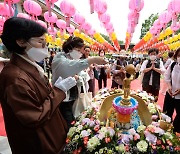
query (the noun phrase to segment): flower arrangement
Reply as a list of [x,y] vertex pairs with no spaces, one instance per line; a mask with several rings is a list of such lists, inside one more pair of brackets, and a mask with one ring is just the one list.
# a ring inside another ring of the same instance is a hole
[[[116,127],[107,127],[105,123],[98,120],[99,113],[96,107],[89,108],[85,111],[78,117],[74,123],[73,127],[71,127],[67,135],[66,143],[67,143],[65,147],[64,152],[70,154],[78,154],[80,153],[85,154],[92,153],[96,154],[100,154],[107,153],[105,154],[132,153],[160,153],[158,154],[165,153],[180,153],[180,134],[173,134],[173,132],[169,130],[167,131],[161,128],[160,127],[159,116],[161,116],[161,119],[165,121],[170,123],[170,120],[168,116],[164,114],[158,114],[158,109],[156,106],[152,106],[151,102],[147,103],[149,111],[150,109],[156,110],[151,113],[155,114],[152,116],[153,122],[149,126],[145,126],[142,124],[135,130],[134,128],[128,129],[127,133],[123,133],[122,130]],[[149,98],[146,99],[150,100]]]

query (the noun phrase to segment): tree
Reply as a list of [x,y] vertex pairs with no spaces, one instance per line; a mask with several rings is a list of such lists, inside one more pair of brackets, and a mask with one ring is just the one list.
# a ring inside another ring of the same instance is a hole
[[145,23],[142,23],[141,34],[140,39],[142,39],[146,34],[152,26],[155,20],[158,19],[158,13],[156,14],[151,14],[151,16],[147,19],[143,22]]
[[[109,37],[110,36],[105,35],[101,33],[102,37],[109,43],[112,44],[112,42]],[[118,40],[119,45],[120,44],[124,44],[124,42],[120,40]]]

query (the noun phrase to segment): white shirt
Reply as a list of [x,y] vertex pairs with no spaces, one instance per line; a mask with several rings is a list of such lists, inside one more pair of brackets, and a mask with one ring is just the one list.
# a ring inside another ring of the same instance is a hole
[[[142,65],[140,71],[142,74],[144,70],[144,68],[145,70],[148,62],[148,60],[145,60]],[[160,69],[162,73],[162,75],[165,71],[165,69],[162,61],[160,59]],[[152,82],[153,74],[151,73],[149,84],[150,85],[152,85]]]
[[169,64],[170,66],[173,61],[173,59],[169,58],[168,59],[165,64],[164,66],[166,70],[168,68],[169,66]]
[[[172,72],[172,76],[171,73],[171,65],[170,65],[165,73],[165,82],[170,83],[171,85],[171,79],[172,77],[172,92],[173,94],[176,90],[180,89],[180,64],[176,64],[173,69]],[[179,94],[175,96],[175,99],[180,99],[180,94]]]

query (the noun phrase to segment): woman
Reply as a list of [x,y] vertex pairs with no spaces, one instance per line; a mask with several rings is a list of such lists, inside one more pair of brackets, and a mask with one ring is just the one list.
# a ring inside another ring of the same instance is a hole
[[[82,83],[82,77],[77,75],[81,72],[81,71],[87,68],[92,64],[96,63],[97,64],[105,64],[106,62],[103,58],[99,57],[89,57],[86,59],[80,59],[84,53],[84,42],[81,38],[77,37],[71,37],[63,44],[62,48],[63,52],[57,54],[54,58],[52,64],[52,79],[53,83],[54,83],[60,75],[62,78],[66,78],[70,76],[75,76],[75,77],[78,81],[78,87],[80,87],[83,85],[79,85]],[[77,86],[75,86],[69,90],[66,95],[67,95],[66,99],[61,104],[60,109],[68,125],[68,127],[71,127],[71,124],[74,120],[75,119],[73,115],[72,108],[74,101],[77,99],[78,95],[78,90]],[[84,78],[84,80],[86,80],[87,81],[88,80]]]
[[35,63],[44,59],[48,55],[48,51],[46,47],[45,37],[46,29],[33,21],[21,18],[14,17],[5,21],[1,38],[3,43],[12,54],[10,61],[3,69],[0,75],[0,100],[2,107],[4,118],[6,131],[9,143],[13,154],[60,154],[63,150],[65,143],[67,131],[67,125],[58,108],[60,104],[65,98],[65,91],[69,89],[77,83],[73,77],[63,80],[59,77],[55,83],[55,87],[51,87],[47,79],[44,75],[43,69]]
[[[92,92],[92,96],[94,97],[95,93],[95,83],[94,70],[95,68],[93,64],[91,65],[89,66],[91,67],[88,67],[87,71],[90,77],[90,80],[88,81],[89,87],[88,91],[91,92]],[[88,58],[90,53],[91,49],[89,46],[85,46],[84,49],[85,53],[84,54],[84,58]]]
[[125,69],[124,69],[127,64],[127,62],[125,60],[125,55],[120,55],[120,56],[115,63],[112,68],[113,77],[112,80],[112,84],[111,88],[121,88],[122,90],[123,79],[124,81],[125,75]]
[[[103,85],[102,87],[102,81],[105,89],[107,86],[107,75],[106,71],[107,67],[106,65],[98,65],[96,66],[99,72],[98,86],[100,90],[101,88],[102,90]],[[104,58],[105,54],[105,51],[102,49],[100,49],[99,52],[99,56],[103,58]]]
[[165,80],[167,84],[168,88],[168,90],[166,94],[164,102],[163,111],[164,112],[169,116],[172,118],[172,116],[175,108],[176,112],[176,116],[173,123],[174,129],[174,131],[180,133],[180,48],[178,48],[174,55],[174,62],[168,68],[165,74]]

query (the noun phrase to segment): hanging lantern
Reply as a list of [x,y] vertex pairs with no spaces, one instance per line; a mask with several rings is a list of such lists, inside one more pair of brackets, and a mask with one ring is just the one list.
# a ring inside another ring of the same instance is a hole
[[75,10],[76,11],[74,6],[67,0],[63,0],[60,4],[60,8],[62,12],[62,14],[63,12],[66,17],[66,26],[69,27],[70,25],[70,18],[75,14]]

